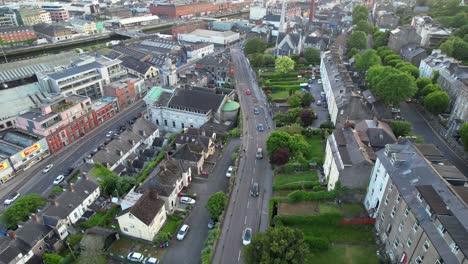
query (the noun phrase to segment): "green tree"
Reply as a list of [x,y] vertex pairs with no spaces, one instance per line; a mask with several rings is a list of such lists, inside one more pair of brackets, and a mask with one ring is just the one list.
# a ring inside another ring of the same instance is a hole
[[356,55],[356,67],[355,65],[356,70],[362,73],[366,72],[370,67],[381,64],[381,60],[376,51],[372,49],[366,51],[361,55]]
[[293,95],[288,98],[288,103],[291,107],[295,108],[299,106],[301,102],[301,97],[298,95]]
[[302,107],[307,108],[309,108],[314,99],[313,95],[310,93],[306,92],[302,95],[300,103]]
[[359,50],[365,49],[367,46],[367,37],[365,33],[366,32],[358,31],[353,31],[351,35],[349,37],[347,41],[347,43],[348,49],[352,49],[355,48]]
[[209,213],[211,218],[218,220],[221,215],[223,212],[227,203],[227,197],[225,193],[221,191],[219,191],[210,196],[205,206]]
[[265,66],[271,66],[275,64],[275,57],[273,55],[269,54],[265,54],[264,57],[264,62]]
[[411,127],[411,123],[410,123],[406,121],[401,121],[395,120],[390,123],[390,126],[394,134],[397,138],[401,136],[408,136],[410,133],[412,129]]
[[[402,71],[403,72],[409,73],[411,75],[415,78],[417,78],[419,75],[419,68],[416,67],[410,63],[406,62],[404,62],[396,65],[396,68]],[[398,66],[399,64],[400,66],[400,67]]]
[[307,127],[311,125],[312,125],[313,121],[315,117],[315,113],[310,109],[305,109],[301,111],[300,116],[301,124],[303,127]]
[[455,36],[460,38],[464,38],[464,36],[468,34],[468,23],[466,24],[461,27],[455,32],[454,33]]
[[422,90],[425,87],[430,84],[432,84],[432,80],[429,78],[425,77],[421,77],[416,80],[416,83],[418,90]]
[[459,131],[464,148],[465,151],[468,151],[468,123],[464,123],[461,127]]
[[294,70],[295,63],[290,57],[284,56],[282,57],[280,57],[276,58],[275,63],[275,70],[279,73],[284,75],[285,74],[290,72]]
[[441,91],[443,91],[439,84],[430,84],[420,90],[420,96],[426,96],[434,92]]
[[101,164],[97,163],[91,172],[95,175],[100,179],[99,184],[101,188],[101,193],[108,195],[115,195],[120,196],[128,192],[136,183],[136,179],[131,177],[125,176],[119,176]]
[[361,31],[366,33],[369,34],[373,33],[373,26],[366,20],[361,20],[357,22],[356,27],[354,30]]
[[291,136],[287,133],[283,131],[275,130],[270,135],[266,142],[267,150],[268,154],[270,155],[275,152],[282,148],[290,148]]
[[391,61],[397,60],[401,60],[400,56],[396,54],[391,54],[386,56],[385,56],[383,60],[386,65],[389,65],[387,64]]
[[320,63],[320,51],[314,48],[306,48],[304,52],[304,58],[306,59],[307,63],[314,65],[319,65]]
[[452,38],[448,39],[440,45],[440,49],[445,53],[448,55],[453,57],[459,60],[464,61],[468,60],[468,43],[464,41],[465,40],[458,37],[454,37],[456,38]]
[[264,55],[259,53],[255,53],[253,54],[249,54],[248,57],[249,61],[253,68],[254,67],[263,67],[265,64]]
[[263,54],[266,49],[265,43],[259,38],[258,37],[254,37],[246,42],[244,50],[246,54],[250,54],[259,53]]
[[309,249],[301,230],[285,227],[276,227],[274,228],[269,228],[265,233],[261,232],[255,234],[252,239],[251,243],[243,249],[243,254],[246,264],[263,264],[278,263],[299,264],[304,263],[304,259],[309,255]]
[[417,90],[414,78],[406,73],[400,72],[392,73],[389,74],[385,73],[381,76],[382,78],[373,89],[379,96],[385,104],[400,105],[398,104],[406,99],[414,96]]
[[359,54],[359,50],[355,48],[352,48],[348,53],[349,58],[351,58],[358,54]]
[[57,254],[51,253],[45,253],[43,257],[45,264],[61,264],[63,259],[64,259],[63,257]]
[[31,194],[22,196],[16,200],[16,202],[4,211],[3,216],[8,228],[15,228],[18,222],[23,221],[27,219],[29,214],[34,212],[40,207],[46,204],[45,200],[37,194]]
[[438,91],[431,93],[424,98],[424,107],[430,112],[436,115],[441,113],[445,111],[449,105],[450,101],[449,95],[444,91]]
[[373,36],[373,42],[374,48],[385,47],[387,46],[390,33],[390,31],[388,30],[384,32],[380,31],[377,31]]
[[368,9],[364,6],[360,5],[353,7],[352,16],[352,21],[354,25],[358,23],[360,21],[367,21],[368,19],[368,14],[369,16]]
[[461,12],[457,14],[452,18],[451,24],[450,22],[450,27],[457,28],[459,28],[465,25],[468,25],[468,14],[464,12]]
[[296,134],[301,135],[304,129],[299,124],[295,123],[294,124],[283,126],[277,129],[280,131],[283,131],[289,134],[290,135],[292,135]]
[[381,47],[377,48],[377,53],[381,58],[383,61],[385,57],[389,55],[396,55],[392,50],[385,46],[383,47]]
[[371,89],[376,89],[377,85],[382,79],[385,75],[401,73],[397,70],[392,67],[386,66],[377,65],[375,66],[370,67],[366,74],[366,79],[369,83],[371,87]]

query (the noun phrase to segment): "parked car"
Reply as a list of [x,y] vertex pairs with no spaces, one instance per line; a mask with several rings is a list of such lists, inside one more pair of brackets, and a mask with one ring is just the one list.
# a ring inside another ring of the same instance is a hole
[[183,240],[185,237],[189,229],[189,226],[186,224],[184,224],[181,228],[177,234],[177,240]]
[[136,252],[130,252],[127,257],[128,260],[134,262],[140,262],[140,263],[144,260],[144,256],[140,253]]
[[318,106],[322,105],[321,101],[317,101],[316,104]]
[[258,197],[259,195],[259,184],[256,182],[254,182],[251,187],[250,194],[250,195],[254,197]]
[[250,244],[251,243],[252,233],[252,229],[250,228],[246,228],[243,233],[242,240],[244,241],[242,241],[244,246],[246,246]]
[[251,90],[246,90],[245,94],[246,92],[246,95],[250,95],[251,94]]
[[192,199],[193,198],[183,196],[183,197],[180,198],[180,202],[186,204],[195,204],[196,202],[196,200]]
[[233,167],[231,166],[229,166],[227,172],[226,173],[226,177],[231,177],[233,172]]
[[214,228],[216,223],[214,219],[210,218],[208,222],[208,229],[213,229]]
[[112,130],[110,131],[106,134],[106,137],[111,137],[112,136],[114,132]]
[[57,185],[61,183],[65,178],[65,177],[64,175],[60,175],[53,181],[53,185]]
[[148,264],[158,264],[159,262],[160,261],[156,258],[152,257],[148,257],[144,259],[143,263]]
[[258,124],[257,126],[257,130],[260,132],[264,131],[264,129],[263,124]]
[[254,109],[254,113],[255,115],[259,115],[259,113],[260,113],[258,108],[256,106]]
[[50,171],[53,167],[55,165],[52,164],[50,164],[46,166],[42,171],[42,173],[46,173]]
[[399,108],[391,108],[391,112],[394,113],[400,113],[401,112]]
[[322,80],[320,79],[318,79],[318,83],[321,84],[322,82]]
[[16,192],[12,194],[8,197],[7,198],[4,202],[4,205],[11,205],[14,201],[20,197],[20,193]]

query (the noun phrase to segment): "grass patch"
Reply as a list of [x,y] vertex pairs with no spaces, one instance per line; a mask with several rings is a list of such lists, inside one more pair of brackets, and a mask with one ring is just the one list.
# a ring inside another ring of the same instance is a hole
[[277,174],[274,179],[274,184],[275,186],[284,185],[297,182],[310,182],[317,181],[318,179],[317,172],[315,171],[309,171],[309,172],[293,174]]
[[338,206],[330,204],[322,203],[320,203],[319,208],[319,210],[320,214],[335,213],[340,213],[342,212]]
[[325,154],[325,152],[322,145],[321,136],[319,135],[313,135],[313,136],[305,138],[308,143],[309,143],[310,147],[310,154],[313,158],[312,159],[314,162],[323,163]]
[[289,91],[287,90],[283,90],[281,91],[273,92],[270,94],[269,95],[271,96],[271,100],[275,101],[282,100],[286,100],[289,96]]
[[316,252],[312,253],[305,263],[308,264],[326,264],[330,263],[337,264],[376,264],[380,262],[376,254],[377,249],[372,247],[356,246],[350,246],[332,245],[329,250],[321,252]]
[[180,218],[176,216],[171,215],[169,216],[168,217],[166,223],[160,232],[164,233],[168,233],[172,235],[170,236],[174,236],[177,230],[180,226],[183,221],[183,218]]
[[110,210],[105,213],[97,213],[90,217],[87,221],[80,224],[80,228],[87,229],[91,228],[95,226],[99,226],[108,228],[112,228],[113,222],[114,217],[119,213],[119,207],[117,206],[113,206]]
[[360,203],[354,203],[352,204],[344,204],[342,207],[342,211],[344,216],[347,217],[358,217],[366,213],[363,207]]
[[278,215],[285,216],[311,216],[318,215],[320,210],[319,209],[319,202],[311,201],[304,201],[306,202],[302,202],[294,204],[285,202],[281,203],[278,204]]

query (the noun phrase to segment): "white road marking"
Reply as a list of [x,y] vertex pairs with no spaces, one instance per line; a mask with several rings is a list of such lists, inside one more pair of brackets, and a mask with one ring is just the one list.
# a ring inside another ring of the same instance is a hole
[[245,216],[245,219],[244,224],[246,224],[247,220],[247,216]]
[[250,201],[248,201],[247,206],[248,209],[249,207]]
[[239,251],[238,258],[238,263],[240,261],[241,253],[241,251]]

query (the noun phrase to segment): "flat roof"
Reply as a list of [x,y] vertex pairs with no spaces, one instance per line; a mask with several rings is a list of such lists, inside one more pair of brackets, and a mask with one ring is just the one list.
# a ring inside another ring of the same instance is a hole
[[227,37],[232,36],[238,34],[236,35],[240,34],[232,31],[217,31],[202,29],[197,29],[186,35],[196,35],[204,37],[214,37],[212,36],[221,37]]

